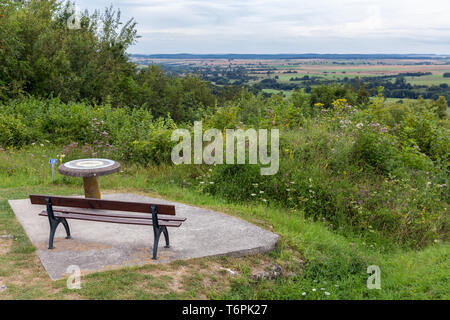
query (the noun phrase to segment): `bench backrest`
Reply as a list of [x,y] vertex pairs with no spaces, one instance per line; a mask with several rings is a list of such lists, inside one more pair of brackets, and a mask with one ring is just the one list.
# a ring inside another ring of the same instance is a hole
[[32,204],[46,205],[46,198],[50,198],[52,206],[71,207],[91,209],[111,210],[146,213],[152,213],[152,205],[156,206],[157,212],[158,214],[171,215],[175,215],[175,206],[171,205],[153,204],[149,203],[120,201],[111,200],[91,199],[55,196],[35,195],[29,195]]

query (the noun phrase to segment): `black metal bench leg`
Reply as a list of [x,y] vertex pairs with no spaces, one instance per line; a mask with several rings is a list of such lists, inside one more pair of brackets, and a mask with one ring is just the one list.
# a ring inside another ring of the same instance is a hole
[[67,237],[66,235],[66,239],[71,239],[71,237],[69,225],[66,219],[64,218],[62,218],[60,219],[66,231]]
[[165,248],[170,248],[169,237],[168,231],[166,226],[164,226],[163,225],[162,230],[164,234],[166,244]]
[[50,224],[50,232],[49,241],[49,245],[48,249],[54,249],[53,242],[55,233],[58,226],[60,222],[59,220],[53,220]]
[[155,260],[157,259],[157,252],[158,248],[159,240],[161,233],[161,231],[157,229],[155,229],[154,232],[154,238],[153,251],[153,255],[152,259]]

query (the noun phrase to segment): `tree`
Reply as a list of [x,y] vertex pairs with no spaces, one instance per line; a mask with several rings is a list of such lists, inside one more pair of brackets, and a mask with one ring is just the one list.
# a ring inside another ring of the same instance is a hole
[[445,118],[449,115],[447,115],[448,104],[446,99],[442,96],[440,96],[434,104],[435,105],[437,114],[440,119],[444,119]]
[[67,28],[67,21],[72,14],[70,2],[62,2],[54,0],[39,0],[21,1],[1,0],[2,12],[0,19],[0,63],[2,67],[0,71],[0,91],[2,98],[13,97],[24,92],[43,97],[58,96],[64,101],[86,99],[99,104],[109,95],[112,103],[122,105],[126,103],[134,86],[132,78],[136,72],[136,66],[128,60],[127,48],[137,40],[135,23],[132,19],[122,24],[120,20],[120,11],[114,11],[111,6],[102,14],[96,12],[91,15],[86,11],[82,14],[80,29],[75,30]]
[[353,105],[357,104],[358,99],[357,95],[352,88],[348,86],[344,86],[337,84],[332,85],[320,85],[311,89],[310,103],[312,107],[313,106],[318,103],[323,104],[325,108],[331,108],[334,100],[341,99],[346,99],[349,104]]

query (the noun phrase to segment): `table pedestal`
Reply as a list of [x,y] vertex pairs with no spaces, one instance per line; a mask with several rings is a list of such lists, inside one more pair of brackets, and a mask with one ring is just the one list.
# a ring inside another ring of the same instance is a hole
[[84,185],[85,198],[92,198],[101,199],[100,187],[99,184],[98,177],[96,176],[93,176],[89,177],[83,177]]

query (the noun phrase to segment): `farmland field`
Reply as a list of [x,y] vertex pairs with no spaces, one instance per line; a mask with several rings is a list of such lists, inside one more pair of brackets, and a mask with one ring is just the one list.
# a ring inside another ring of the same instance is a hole
[[305,88],[308,93],[311,88],[321,84],[337,83],[355,85],[361,83],[366,83],[374,96],[377,86],[383,86],[386,90],[386,97],[404,99],[402,98],[416,99],[420,96],[429,99],[436,99],[441,95],[448,98],[450,94],[448,87],[450,83],[450,78],[444,77],[444,73],[450,72],[450,58],[441,56],[419,58],[385,58],[335,59],[322,58],[306,59],[274,59],[232,58],[228,55],[224,55],[214,58],[199,57],[189,58],[180,58],[176,55],[162,58],[149,56],[132,56],[132,60],[141,67],[149,65],[159,65],[168,72],[177,75],[194,74],[218,86],[231,85],[242,85],[251,87],[266,94],[281,94],[287,98],[293,89]]
[[[313,76],[318,76],[326,78],[353,77],[397,75],[404,73],[413,73],[428,72],[432,74],[428,78],[426,82],[435,82],[428,79],[433,79],[437,81],[441,79],[444,83],[448,82],[450,78],[446,79],[442,77],[443,73],[450,72],[450,59],[403,60],[401,59],[395,60],[391,59],[387,60],[339,60],[317,59],[298,59],[288,60],[284,59],[264,60],[238,59],[168,59],[138,58],[134,57],[133,60],[137,63],[143,65],[153,64],[165,66],[179,67],[181,69],[190,69],[219,70],[224,68],[231,69],[235,69],[241,67],[246,69],[249,75],[257,77],[261,79],[265,78],[269,75],[274,76],[278,75],[280,80],[287,81],[292,77],[308,75]],[[419,77],[410,77],[412,82]]]

